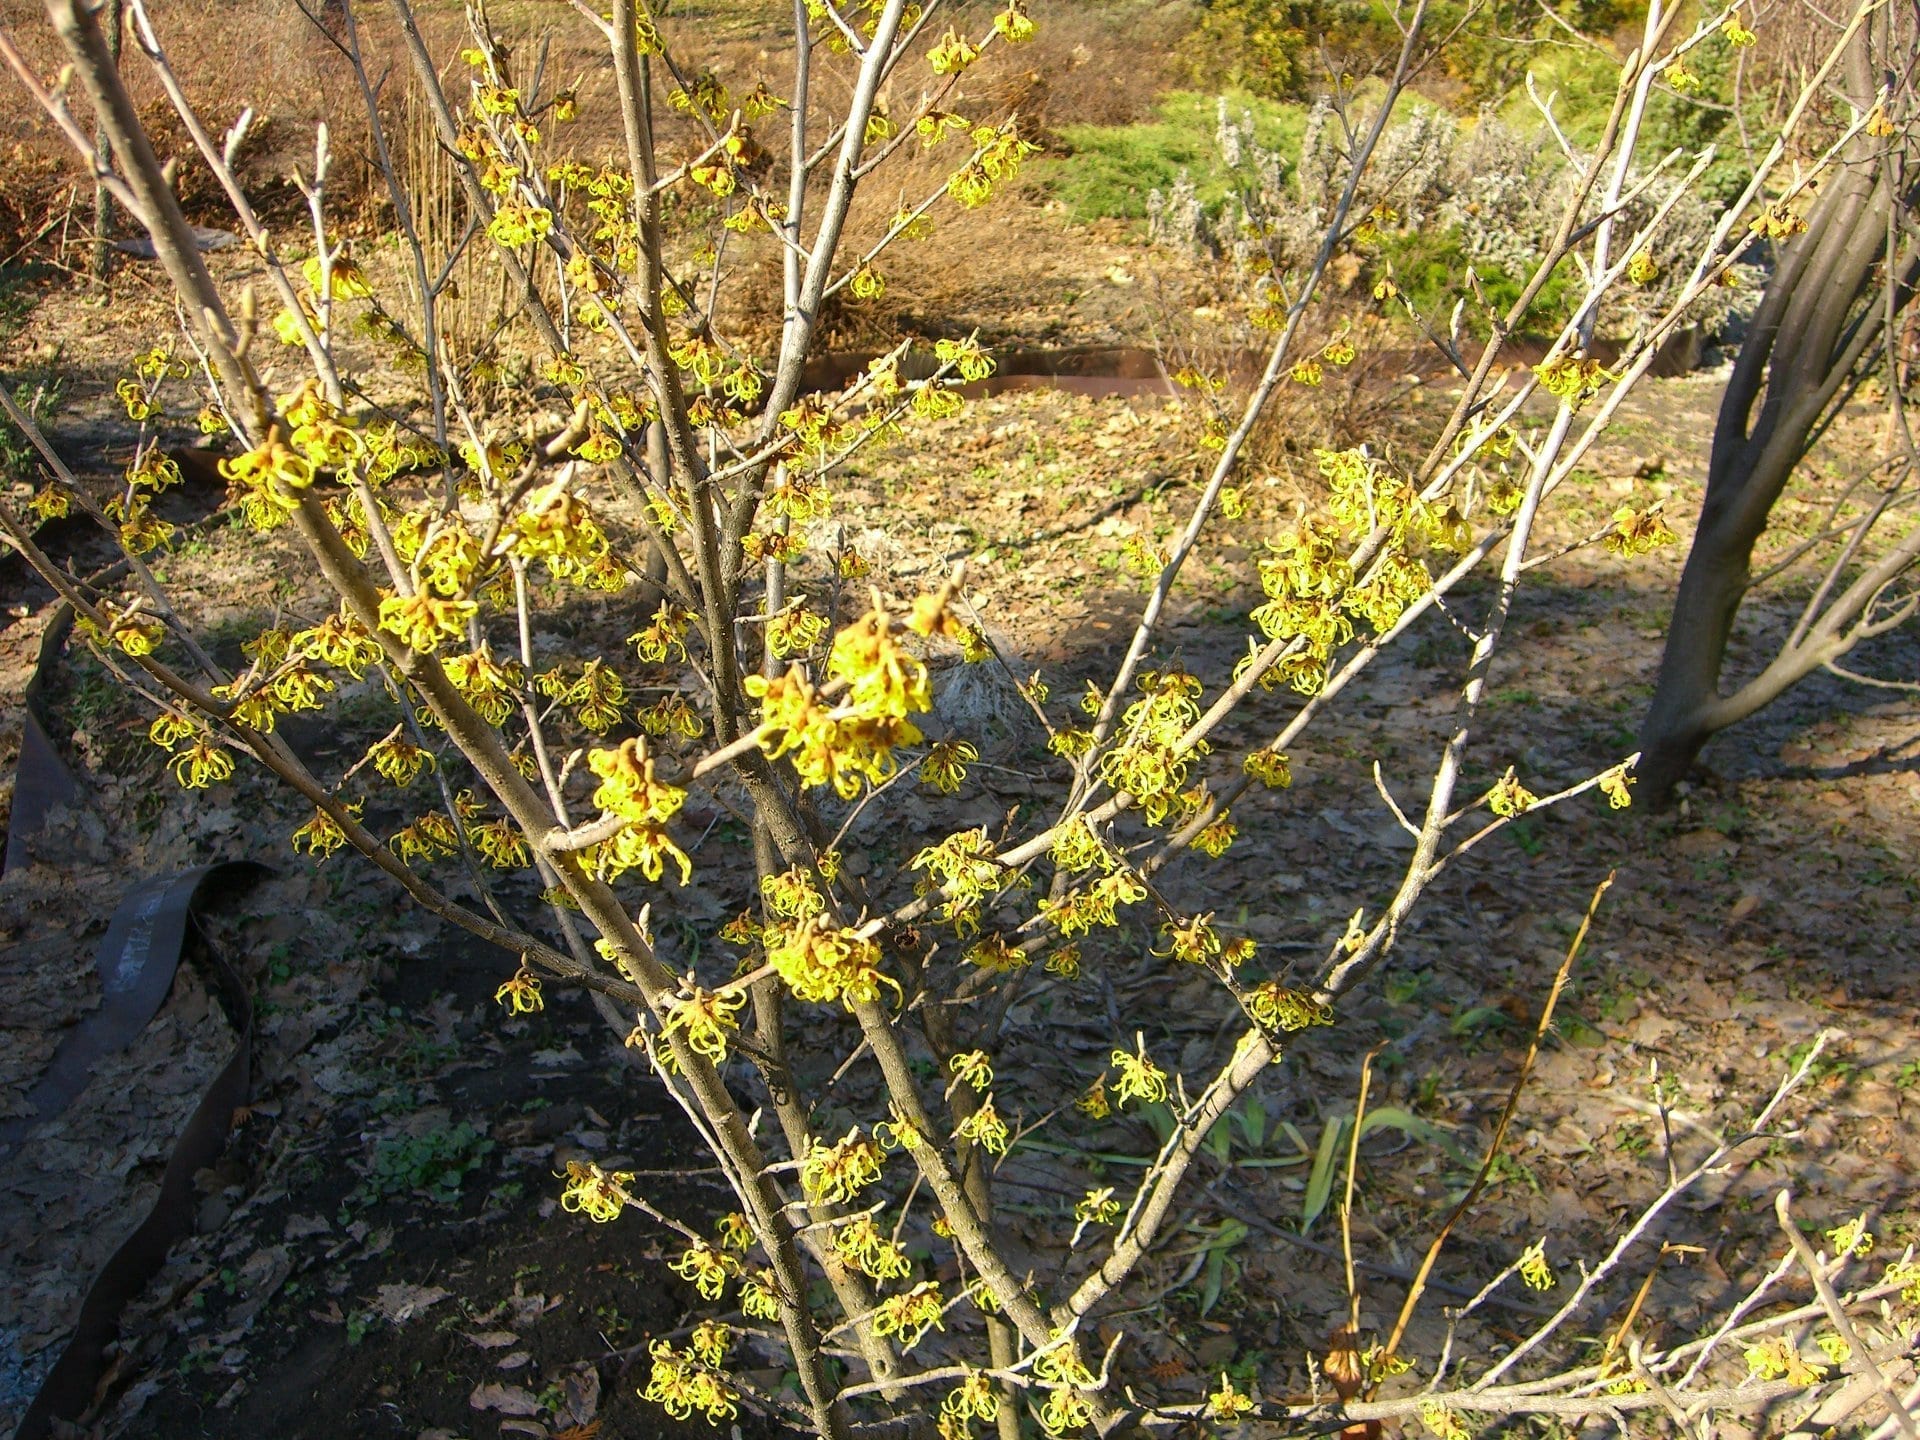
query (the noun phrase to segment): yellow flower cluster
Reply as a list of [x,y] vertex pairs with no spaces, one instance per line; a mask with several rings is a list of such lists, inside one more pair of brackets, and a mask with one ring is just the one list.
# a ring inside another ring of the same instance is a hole
[[1111,1224],[1119,1215],[1122,1207],[1115,1197],[1114,1187],[1104,1187],[1097,1189],[1089,1189],[1081,1200],[1077,1202],[1073,1213],[1076,1221],[1085,1224]]
[[1039,907],[1041,912],[1063,937],[1069,939],[1089,933],[1095,926],[1110,927],[1117,924],[1117,910],[1120,905],[1136,903],[1147,896],[1146,887],[1132,871],[1121,869],[1102,877],[1086,888],[1073,891],[1058,902],[1042,899]]
[[354,679],[362,678],[368,666],[381,658],[381,648],[370,632],[353,615],[341,612],[327,617],[319,625],[296,632],[290,637],[291,653],[313,659],[345,671]]
[[918,773],[921,781],[942,794],[950,795],[958,792],[966,777],[968,764],[979,759],[976,747],[965,741],[948,740],[935,743],[921,763]]
[[893,639],[891,621],[876,596],[874,609],[836,636],[826,669],[831,680],[845,685],[844,697],[829,707],[797,667],[776,678],[748,676],[744,687],[762,706],[762,748],[771,759],[789,756],[803,783],[812,786],[831,784],[844,799],[858,795],[862,782],[882,784],[894,774],[893,750],[900,745],[917,743],[924,737],[908,716],[931,709],[931,694],[925,665],[901,649]]
[[1010,122],[1002,127],[980,126],[971,132],[977,153],[976,158],[950,176],[946,187],[948,195],[964,209],[974,209],[990,201],[995,184],[1014,179],[1028,155],[1038,152],[1038,146],[1020,139],[1015,125]]
[[812,1203],[822,1205],[848,1204],[856,1199],[860,1192],[879,1179],[884,1161],[884,1151],[876,1141],[862,1135],[857,1127],[833,1145],[825,1145],[816,1140],[802,1161],[800,1173],[802,1189]]
[[627,696],[625,681],[603,661],[597,658],[586,661],[577,675],[569,675],[563,667],[557,666],[535,677],[536,688],[543,694],[573,708],[576,719],[591,733],[603,734],[619,721]]
[[682,885],[691,879],[691,861],[665,831],[665,823],[678,813],[685,799],[685,790],[655,779],[655,761],[648,755],[644,737],[632,737],[616,748],[589,751],[588,766],[601,780],[591,799],[603,811],[627,822],[612,838],[591,848],[595,873],[610,880],[636,868],[649,881],[661,880],[667,860],[677,863]]
[[1746,1347],[1744,1356],[1751,1374],[1761,1380],[1786,1379],[1793,1384],[1807,1387],[1816,1384],[1825,1378],[1828,1369],[1826,1365],[1804,1359],[1791,1339],[1777,1335]]
[[1116,1048],[1110,1059],[1119,1072],[1114,1088],[1118,1103],[1122,1105],[1129,1099],[1136,1099],[1148,1104],[1163,1103],[1169,1094],[1167,1073],[1156,1065],[1145,1052],[1143,1039],[1138,1039],[1135,1053]]
[[317,808],[312,818],[293,833],[291,843],[296,852],[303,851],[314,858],[323,860],[339,850],[346,842],[346,834],[332,816]]
[[1609,370],[1597,359],[1564,354],[1546,363],[1533,367],[1541,387],[1570,407],[1576,408],[1606,385],[1620,379],[1617,374]]
[[1249,1396],[1238,1393],[1229,1377],[1223,1370],[1218,1389],[1207,1396],[1207,1415],[1214,1421],[1225,1424],[1232,1424],[1253,1411],[1257,1403]]
[[999,1401],[987,1375],[971,1372],[962,1382],[943,1397],[938,1416],[938,1427],[942,1440],[963,1440],[971,1434],[972,1421],[976,1419],[988,1422],[996,1421],[999,1411]]
[[941,1324],[944,1304],[938,1285],[930,1281],[921,1283],[910,1291],[887,1297],[878,1306],[873,1319],[874,1334],[882,1337],[895,1336],[902,1350],[911,1350],[924,1336],[929,1329],[944,1328]]
[[1284,987],[1276,980],[1270,980],[1247,992],[1243,999],[1247,1013],[1267,1031],[1292,1032],[1314,1026],[1327,1026],[1335,1023],[1331,1007],[1319,1003],[1306,993]]
[[495,1002],[504,1006],[513,1015],[540,1012],[544,1007],[541,982],[523,963],[517,972],[497,989],[494,996]]
[[1637,510],[1630,506],[1622,506],[1612,516],[1613,526],[1603,542],[1606,549],[1619,556],[1630,557],[1647,553],[1674,544],[1677,537],[1656,508]]
[[1171,958],[1184,964],[1202,964],[1220,954],[1222,941],[1213,927],[1211,913],[1193,918],[1185,923],[1170,921],[1163,924],[1161,932],[1168,948],[1152,952],[1157,956]]
[[502,725],[513,711],[525,682],[524,670],[517,660],[497,661],[484,643],[480,649],[468,654],[448,657],[442,663],[445,674],[467,702],[487,723],[496,727]]
[[993,1096],[990,1094],[983,1099],[978,1108],[956,1126],[955,1139],[978,1145],[989,1154],[1004,1155],[1011,1144],[1011,1135],[1003,1119],[998,1115]]
[[1163,671],[1144,671],[1137,682],[1145,697],[1131,704],[1121,718],[1122,742],[1100,759],[1098,776],[1115,789],[1132,795],[1151,824],[1163,822],[1185,784],[1191,759],[1208,751],[1204,740],[1180,750],[1181,740],[1200,717],[1198,698],[1203,688],[1198,678],[1176,667]]
[[1530,1288],[1543,1291],[1553,1288],[1556,1282],[1545,1254],[1543,1241],[1536,1241],[1523,1252],[1519,1262],[1519,1272],[1524,1283]]
[[739,1275],[744,1267],[734,1255],[700,1241],[696,1241],[669,1266],[674,1272],[694,1285],[698,1293],[705,1299],[716,1300],[720,1298],[729,1279]]
[[1423,1424],[1440,1440],[1472,1440],[1472,1434],[1455,1412],[1436,1401],[1429,1399],[1419,1402],[1418,1413]]
[[745,991],[717,994],[700,986],[689,977],[682,994],[671,1000],[671,1010],[663,1031],[666,1036],[683,1034],[689,1048],[716,1065],[725,1061],[730,1035],[738,1031],[737,1013],[743,1008],[746,998]]
[[1523,813],[1538,803],[1538,797],[1518,781],[1515,770],[1510,766],[1505,774],[1488,793],[1485,799],[1489,809],[1495,815],[1502,818],[1513,818]]
[[660,1404],[673,1419],[686,1420],[698,1411],[711,1425],[734,1419],[738,1413],[738,1394],[714,1368],[704,1363],[693,1350],[677,1351],[667,1340],[654,1340],[649,1347],[652,1365],[648,1386],[641,1392],[642,1397]]
[[992,1084],[993,1072],[989,1057],[985,1051],[974,1050],[955,1054],[949,1059],[948,1067],[957,1084],[966,1084],[979,1093],[987,1090]]
[[880,969],[880,946],[851,929],[826,924],[814,916],[791,924],[767,926],[763,936],[767,962],[800,1000],[823,1004],[839,998],[848,1008],[877,1000],[887,988],[900,996],[899,985]]
[[993,841],[988,841],[986,829],[962,829],[915,855],[911,868],[927,872],[916,884],[916,893],[927,895],[939,890],[946,898],[936,912],[943,921],[964,936],[978,932],[980,907],[1011,884],[1014,876],[993,857]]
[[905,1278],[912,1269],[902,1246],[879,1233],[870,1214],[861,1213],[834,1231],[833,1240],[835,1250],[846,1263],[873,1279],[882,1281]]
[[560,1201],[562,1208],[570,1213],[582,1213],[598,1223],[608,1223],[620,1215],[625,1203],[624,1190],[635,1178],[631,1172],[608,1172],[592,1162],[568,1161],[565,1176],[566,1182]]

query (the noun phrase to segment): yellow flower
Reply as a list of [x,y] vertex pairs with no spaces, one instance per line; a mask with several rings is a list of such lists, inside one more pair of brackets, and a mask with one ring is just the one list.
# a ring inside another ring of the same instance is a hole
[[544,1008],[540,980],[528,970],[524,961],[518,971],[495,992],[495,1002],[504,1006],[514,1015],[539,1012]]
[[751,1224],[742,1212],[729,1212],[721,1217],[715,1226],[722,1249],[744,1254],[750,1247],[754,1239]]
[[1623,764],[1608,771],[1599,778],[1598,785],[1609,801],[1611,808],[1618,809],[1628,808],[1632,802],[1629,788],[1634,782],[1634,778],[1628,771],[1628,767]]
[[423,770],[436,765],[433,755],[400,735],[390,735],[374,745],[367,753],[377,773],[394,785],[404,787],[412,782]]
[[1210,914],[1197,917],[1184,924],[1171,921],[1163,924],[1161,933],[1167,944],[1168,949],[1154,951],[1154,955],[1170,957],[1182,963],[1200,964],[1218,955],[1221,947],[1220,939],[1212,927]]
[[129,378],[119,380],[115,388],[117,396],[122,400],[129,418],[136,421],[146,421],[159,412],[158,404],[139,381]]
[[971,65],[979,56],[979,49],[957,33],[955,29],[949,28],[945,36],[929,53],[928,58],[931,69],[938,75],[956,74]]
[[458,850],[457,838],[449,820],[437,812],[428,812],[389,838],[388,844],[404,862],[412,863],[417,860],[430,861],[443,854],[450,855]]
[[232,776],[233,759],[226,749],[216,744],[204,732],[197,736],[191,746],[174,757],[169,766],[183,788],[203,788],[212,783],[223,782]]
[[1826,1237],[1832,1246],[1836,1256],[1862,1257],[1871,1252],[1875,1239],[1866,1228],[1866,1217],[1862,1215],[1826,1232]]
[[1556,1282],[1545,1256],[1544,1241],[1536,1241],[1523,1252],[1519,1262],[1519,1272],[1525,1284],[1531,1288],[1544,1291],[1553,1288]]
[[1004,1155],[1008,1150],[1011,1140],[1010,1132],[996,1110],[993,1097],[990,1093],[975,1111],[956,1127],[955,1138],[977,1144],[989,1154]]
[[719,995],[689,981],[683,987],[683,993],[670,1001],[672,1008],[664,1028],[664,1035],[684,1034],[688,1047],[716,1065],[723,1063],[727,1054],[728,1036],[738,1030],[737,1012],[745,1005],[746,997],[744,990]]
[[1217,1422],[1230,1424],[1257,1408],[1252,1398],[1236,1391],[1229,1376],[1222,1371],[1219,1389],[1207,1396],[1208,1416]]
[[635,1178],[632,1172],[607,1172],[591,1162],[568,1161],[560,1205],[568,1213],[583,1213],[598,1223],[608,1223],[620,1215],[625,1203],[624,1190]]
[[944,1304],[937,1283],[923,1282],[910,1291],[888,1297],[881,1302],[874,1316],[873,1328],[876,1335],[897,1337],[902,1350],[911,1350],[930,1328],[943,1328],[940,1322],[944,1311]]
[[1628,557],[1644,554],[1675,543],[1677,538],[1656,507],[1640,512],[1630,506],[1622,506],[1613,513],[1613,527],[1603,542],[1606,549],[1617,555]]
[[918,774],[921,781],[943,794],[955,794],[966,778],[966,766],[978,759],[978,751],[966,741],[942,741],[934,744],[920,766]]
[[1695,94],[1701,89],[1702,83],[1701,79],[1687,67],[1683,57],[1677,57],[1669,63],[1664,72],[1666,83],[1675,91],[1682,94]]
[[317,809],[309,821],[294,832],[291,843],[296,851],[303,851],[318,859],[326,859],[346,843],[346,835],[334,818],[324,811]]
[[941,1402],[940,1417],[943,1423],[951,1421],[956,1425],[960,1434],[965,1434],[973,1419],[992,1422],[998,1417],[1000,1403],[988,1376],[978,1373],[969,1373],[959,1386],[948,1392]]
[[153,743],[170,752],[183,740],[193,735],[198,727],[191,719],[171,710],[165,710],[153,721],[149,729],[149,738]]
[[648,1346],[652,1364],[648,1386],[641,1392],[642,1397],[660,1404],[671,1418],[687,1420],[697,1411],[711,1424],[717,1426],[724,1420],[732,1421],[738,1414],[738,1394],[715,1369],[705,1364],[693,1350],[678,1351],[666,1340],[655,1340]]
[[949,1068],[957,1083],[969,1084],[976,1092],[984,1092],[992,1085],[993,1073],[989,1058],[984,1051],[975,1050],[954,1055],[949,1059]]
[[34,494],[27,503],[28,510],[41,522],[63,518],[70,514],[71,504],[67,493],[51,484],[47,484]]
[[1418,1412],[1421,1421],[1440,1440],[1472,1440],[1471,1432],[1453,1411],[1430,1398],[1419,1402]]
[[1827,1366],[1803,1359],[1794,1343],[1788,1337],[1776,1335],[1746,1348],[1743,1353],[1751,1373],[1760,1380],[1784,1378],[1794,1385],[1809,1386],[1819,1383],[1827,1374]]
[[[891,1118],[875,1126],[874,1135],[884,1149],[890,1151],[896,1149],[913,1150],[923,1143],[923,1138],[914,1123],[905,1117],[896,1106],[891,1108]],[[945,1219],[941,1218],[934,1221],[935,1234],[940,1234]],[[951,1232],[947,1231],[946,1238],[951,1238]]]
[[851,1203],[861,1191],[879,1179],[884,1159],[883,1149],[876,1141],[863,1137],[857,1127],[833,1145],[824,1145],[816,1139],[802,1161],[800,1173],[802,1188],[810,1201],[816,1204],[831,1205]]
[[742,1278],[740,1285],[740,1302],[743,1313],[752,1318],[772,1321],[779,1315],[778,1291],[772,1271],[764,1268]]
[[716,1300],[721,1297],[727,1280],[741,1273],[742,1267],[738,1259],[701,1241],[696,1241],[669,1267],[693,1285],[704,1299]]
[[1035,23],[1025,14],[1025,0],[1008,0],[1007,8],[994,17],[994,29],[1009,43],[1023,43],[1033,38],[1036,31]]
[[1617,374],[1607,369],[1597,359],[1562,355],[1549,362],[1533,367],[1542,388],[1568,405],[1575,408],[1606,385],[1620,379]]
[[1292,1032],[1313,1026],[1327,1026],[1334,1023],[1334,1016],[1330,1007],[1318,1003],[1307,993],[1283,987],[1278,980],[1270,980],[1250,991],[1244,997],[1245,1008],[1252,1018],[1268,1031]]
[[1517,780],[1514,768],[1510,767],[1502,778],[1488,793],[1485,800],[1493,814],[1502,818],[1512,818],[1528,810],[1538,803],[1538,798]]
[[478,613],[478,605],[471,600],[445,599],[421,591],[407,597],[389,595],[381,600],[379,608],[379,628],[396,636],[413,651],[430,654],[446,641],[465,638],[467,621]]
[[731,1328],[722,1322],[706,1319],[696,1325],[689,1341],[689,1348],[703,1363],[716,1367],[722,1365],[732,1341]]
[[1194,848],[1213,858],[1218,858],[1231,846],[1237,835],[1237,826],[1224,815],[1214,821],[1193,838]]
[[1074,1208],[1074,1218],[1082,1224],[1111,1224],[1119,1215],[1121,1208],[1120,1202],[1114,1198],[1115,1192],[1113,1186],[1097,1189],[1089,1189]]
[[1092,1422],[1092,1406],[1088,1399],[1067,1385],[1059,1385],[1052,1389],[1040,1413],[1040,1422],[1047,1435],[1054,1437],[1086,1428]]
[[1112,1053],[1111,1060],[1120,1072],[1114,1088],[1118,1103],[1122,1105],[1129,1099],[1136,1099],[1148,1104],[1163,1103],[1168,1097],[1168,1076],[1145,1053],[1143,1036],[1136,1035],[1137,1051],[1132,1053],[1116,1048]]
[[768,621],[766,632],[768,648],[774,656],[781,658],[810,653],[825,635],[829,624],[825,618],[800,605],[786,609]]
[[911,1272],[911,1265],[902,1246],[880,1234],[870,1214],[862,1213],[834,1231],[833,1241],[836,1251],[846,1263],[872,1278],[881,1281],[904,1278]]

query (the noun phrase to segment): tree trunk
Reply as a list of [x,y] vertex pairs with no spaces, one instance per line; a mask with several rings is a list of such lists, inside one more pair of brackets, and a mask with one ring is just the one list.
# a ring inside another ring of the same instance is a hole
[[[115,210],[114,200],[105,186],[96,184],[94,203],[94,237],[91,264],[92,277],[103,284],[110,277]],[[123,0],[107,0],[99,15],[109,54],[115,68],[119,67],[123,33]],[[112,161],[112,147],[105,127],[97,124],[95,138],[95,161],[104,170]]]
[[1635,771],[1642,795],[1664,804],[1677,783],[1684,778],[1713,731],[1707,724],[1709,712],[1720,696],[1719,684],[1725,651],[1749,579],[1751,555],[1760,532],[1722,510],[1721,517],[1704,510],[1678,587],[1655,692],[1640,733],[1641,757]]
[[[1710,736],[1764,705],[1827,657],[1825,652],[1781,656],[1760,679],[1727,698],[1720,689],[1726,647],[1750,583],[1752,555],[1783,489],[1821,432],[1886,350],[1886,326],[1910,304],[1918,255],[1899,230],[1915,190],[1910,157],[1900,148],[1861,136],[1843,158],[1807,218],[1807,230],[1785,247],[1770,278],[1721,402],[1710,457],[1702,511],[1675,600],[1654,695],[1642,726],[1637,774],[1643,796],[1657,806],[1666,802]],[[1851,87],[1870,97],[1874,88],[1864,49],[1855,54]],[[1821,644],[1831,646],[1833,627],[1823,621]]]

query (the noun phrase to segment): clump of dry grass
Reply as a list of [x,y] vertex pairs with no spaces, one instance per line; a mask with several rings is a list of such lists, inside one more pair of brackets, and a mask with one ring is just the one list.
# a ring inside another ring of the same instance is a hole
[[[357,209],[374,174],[366,122],[358,107],[334,103],[350,91],[344,60],[293,0],[185,0],[157,8],[154,20],[161,41],[203,124],[218,137],[248,108],[254,116],[238,160],[239,175],[257,209],[271,220],[301,202],[289,178],[294,169],[312,170],[315,126],[324,119],[330,127],[334,157],[332,193],[344,212]],[[91,186],[63,141],[30,105],[13,105],[0,114],[0,145],[9,155],[0,185],[0,256],[6,256],[41,230],[55,207],[65,208],[69,191],[79,194],[71,223],[40,235],[30,255],[65,265],[90,246]],[[231,209],[135,47],[125,46],[122,66],[128,89],[162,159],[178,161],[178,191],[189,218],[201,224],[230,225]],[[0,16],[31,64],[45,76],[56,74],[62,61],[42,8],[32,0],[0,0]],[[85,101],[75,94],[76,107],[86,124]]]

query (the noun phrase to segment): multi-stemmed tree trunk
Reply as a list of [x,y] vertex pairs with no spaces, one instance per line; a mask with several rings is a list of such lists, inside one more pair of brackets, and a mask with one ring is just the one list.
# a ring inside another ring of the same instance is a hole
[[[1847,148],[1799,234],[1780,254],[1722,400],[1712,445],[1702,511],[1674,605],[1655,693],[1642,728],[1641,792],[1657,802],[1669,796],[1710,737],[1758,711],[1816,668],[1832,664],[1863,640],[1903,622],[1913,612],[1913,599],[1889,601],[1889,588],[1920,559],[1920,524],[1869,562],[1862,562],[1867,534],[1900,498],[1901,486],[1886,486],[1837,540],[1838,552],[1788,640],[1760,673],[1727,694],[1720,687],[1725,652],[1740,606],[1753,585],[1752,556],[1783,489],[1818,437],[1889,354],[1920,277],[1920,234],[1913,215],[1920,172],[1912,134],[1890,120],[1912,108],[1911,78],[1882,82],[1876,61],[1901,62],[1888,29],[1870,35],[1863,29],[1849,63],[1849,87],[1861,112],[1878,103],[1887,123],[1869,124]],[[1900,467],[1910,487],[1913,466]]]

